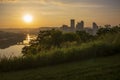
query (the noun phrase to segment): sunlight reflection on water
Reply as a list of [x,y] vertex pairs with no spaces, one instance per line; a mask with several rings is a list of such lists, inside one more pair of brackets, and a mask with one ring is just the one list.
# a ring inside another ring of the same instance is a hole
[[17,57],[22,56],[22,52],[21,54],[22,49],[25,45],[29,45],[30,40],[32,40],[36,38],[36,36],[35,35],[31,35],[27,34],[25,41],[24,39],[23,42],[18,44],[19,45],[15,44],[17,45],[13,45],[9,47],[4,49],[0,49],[0,59],[6,57],[8,58],[13,57]]

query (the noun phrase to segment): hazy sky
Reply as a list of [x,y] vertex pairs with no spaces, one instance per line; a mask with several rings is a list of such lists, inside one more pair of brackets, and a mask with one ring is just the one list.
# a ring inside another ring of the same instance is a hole
[[[16,28],[23,27],[28,27],[35,26],[33,27],[50,26],[58,26],[58,27],[62,25],[62,24],[66,24],[69,25],[69,21],[71,18],[76,19],[76,22],[83,20],[85,22],[85,26],[92,26],[92,22],[96,22],[99,25],[103,25],[107,24],[116,25],[120,24],[120,0],[0,0],[0,28],[7,27],[11,27],[9,28],[16,27]],[[33,22],[29,24],[26,24],[22,19],[23,15],[25,15],[26,14],[31,14],[33,17]]]

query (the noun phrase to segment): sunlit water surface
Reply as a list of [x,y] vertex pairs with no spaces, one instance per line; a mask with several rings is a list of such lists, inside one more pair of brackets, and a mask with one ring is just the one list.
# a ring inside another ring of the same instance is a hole
[[0,58],[8,57],[7,58],[13,57],[17,57],[22,56],[22,52],[21,54],[22,48],[25,46],[23,45],[15,45],[11,46],[5,49],[0,49]]
[[35,39],[37,37],[35,35],[31,35],[27,34],[26,38],[23,42],[22,44],[17,44],[19,45],[15,44],[17,45],[13,45],[9,47],[4,49],[0,49],[0,59],[5,58],[5,57],[8,58],[15,57],[19,57],[23,55],[21,51],[22,51],[22,49],[24,46],[29,44],[30,40]]

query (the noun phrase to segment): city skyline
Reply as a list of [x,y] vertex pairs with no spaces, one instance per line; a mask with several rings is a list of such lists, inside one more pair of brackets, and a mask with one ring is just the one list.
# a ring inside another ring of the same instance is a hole
[[[92,22],[92,25],[89,27],[85,27],[84,23],[85,24],[86,23],[82,20],[80,21],[79,19],[79,23],[77,20],[77,23],[75,19],[70,19],[70,21],[69,25],[65,24],[64,24],[59,28],[66,31],[67,30],[73,31],[72,32],[77,30],[84,31],[84,29],[92,29],[97,30],[103,26],[98,26],[96,22]],[[106,25],[103,27],[108,26],[106,27],[111,27],[111,25]]]
[[[119,25],[120,23],[120,15],[119,17],[120,11],[120,5],[119,7],[120,0],[33,0],[35,1],[31,0],[10,0],[5,0],[0,1],[0,28],[6,28],[4,27],[11,28],[27,28],[45,27],[51,26],[55,27],[59,27],[63,24],[69,24],[69,19],[74,19],[77,21],[81,20],[86,21],[85,25],[86,27],[90,27],[92,24],[92,22],[96,22],[97,24],[102,26],[106,24],[117,25]],[[23,21],[22,18],[25,14],[31,14],[33,18],[33,20],[32,22],[28,24]]]

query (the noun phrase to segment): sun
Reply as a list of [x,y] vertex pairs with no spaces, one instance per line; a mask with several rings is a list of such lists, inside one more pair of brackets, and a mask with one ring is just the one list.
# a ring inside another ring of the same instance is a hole
[[29,23],[31,23],[33,20],[33,16],[29,14],[25,14],[23,17],[24,22]]

